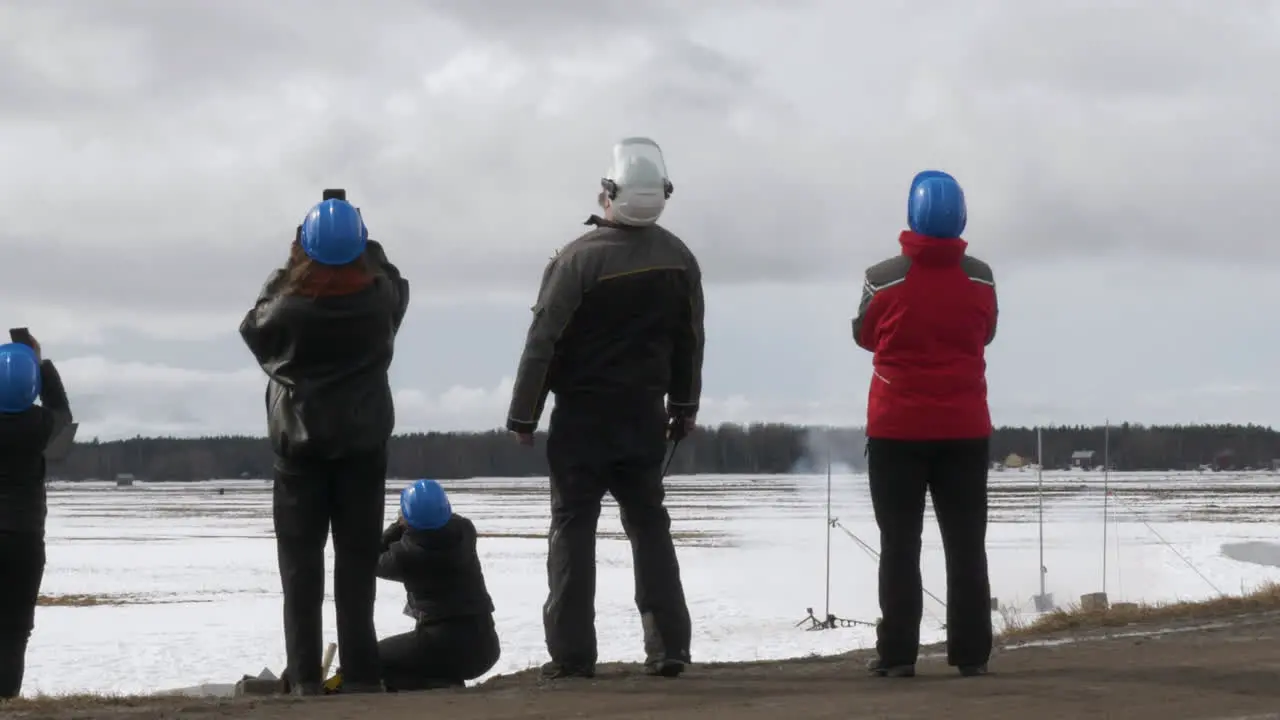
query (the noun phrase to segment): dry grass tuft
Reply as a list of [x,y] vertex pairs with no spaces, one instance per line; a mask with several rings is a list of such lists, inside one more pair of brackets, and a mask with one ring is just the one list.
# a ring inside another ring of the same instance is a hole
[[297,699],[285,697],[233,699],[229,698],[191,697],[176,693],[136,695],[72,693],[43,695],[0,701],[0,718],[19,720],[34,720],[50,718],[82,720],[102,718],[138,718],[221,717],[233,707],[247,710],[249,716],[254,716],[254,709],[293,704]]
[[1223,619],[1238,616],[1280,610],[1280,584],[1268,583],[1254,591],[1243,595],[1226,595],[1202,601],[1147,604],[1117,603],[1104,610],[1085,610],[1075,606],[1045,614],[1030,622],[1026,622],[1014,611],[1001,609],[1005,626],[1002,639],[1027,639],[1049,635],[1135,625]]
[[49,595],[41,594],[38,599],[37,605],[43,607],[79,607],[106,606],[137,604],[144,601],[141,597],[128,595],[104,594],[63,594]]
[[38,597],[37,605],[41,607],[84,607],[107,606],[146,605],[178,603],[211,602],[211,600],[183,599],[172,597],[123,593],[104,593],[100,594],[43,594]]

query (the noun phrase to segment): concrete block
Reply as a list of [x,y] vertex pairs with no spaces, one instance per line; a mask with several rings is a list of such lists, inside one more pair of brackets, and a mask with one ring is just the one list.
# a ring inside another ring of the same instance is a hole
[[1097,612],[1106,611],[1109,606],[1108,595],[1104,592],[1097,592],[1080,596],[1080,606],[1083,611],[1088,612]]
[[234,697],[267,696],[280,694],[282,686],[278,679],[268,679],[246,676],[235,684]]

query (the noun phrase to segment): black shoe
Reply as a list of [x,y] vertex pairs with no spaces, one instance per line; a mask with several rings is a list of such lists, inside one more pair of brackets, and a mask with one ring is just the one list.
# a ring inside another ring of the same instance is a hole
[[342,694],[371,694],[384,692],[384,687],[381,682],[375,683],[363,683],[346,681],[341,686],[339,692]]
[[964,665],[958,666],[958,671],[962,677],[971,677],[984,676],[988,674],[988,665],[984,663],[979,665]]
[[878,658],[874,658],[867,663],[867,669],[869,673],[877,677],[894,678],[910,678],[915,677],[915,664],[899,665],[886,665]]
[[573,678],[590,679],[595,677],[595,669],[593,665],[576,665],[552,661],[541,666],[540,673],[542,679],[549,680],[568,679]]
[[647,675],[668,678],[675,678],[680,676],[685,670],[690,662],[680,658],[667,658],[654,661],[647,661],[645,664],[645,671]]
[[308,697],[325,695],[322,682],[302,682],[291,685],[290,694],[297,697]]

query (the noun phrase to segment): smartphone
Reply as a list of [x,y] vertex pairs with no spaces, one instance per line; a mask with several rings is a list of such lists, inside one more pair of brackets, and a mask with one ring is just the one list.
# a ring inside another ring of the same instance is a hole
[[325,189],[322,194],[322,201],[334,199],[345,201],[347,200],[346,189],[334,188],[336,189]]
[[9,335],[12,342],[22,344],[34,348],[34,341],[27,327],[22,327],[9,329]]

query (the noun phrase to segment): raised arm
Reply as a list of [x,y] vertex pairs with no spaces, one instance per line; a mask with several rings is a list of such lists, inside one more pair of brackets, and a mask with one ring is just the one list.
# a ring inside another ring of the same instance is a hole
[[374,270],[384,275],[390,282],[394,296],[395,308],[393,312],[393,328],[398,332],[408,308],[410,296],[410,288],[409,283],[402,275],[396,266],[389,261],[383,248],[380,243],[371,240],[367,242],[366,251],[367,255],[374,265]]
[[40,398],[41,404],[45,411],[47,430],[45,434],[46,444],[59,436],[61,432],[73,422],[73,418],[65,388],[59,373],[51,360],[46,359],[41,362],[41,383]]
[[282,340],[280,327],[277,318],[281,299],[278,293],[286,275],[285,269],[277,269],[269,276],[262,289],[254,306],[245,316],[239,328],[241,337],[259,364],[265,367],[278,353],[279,346]]

